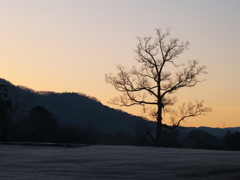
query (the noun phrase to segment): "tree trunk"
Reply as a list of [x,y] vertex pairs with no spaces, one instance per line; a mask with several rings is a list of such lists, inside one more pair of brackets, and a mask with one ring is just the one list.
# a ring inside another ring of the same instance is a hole
[[156,133],[155,142],[154,140],[154,145],[155,147],[159,147],[160,146],[160,142],[162,130],[162,125],[161,121],[157,121]]
[[162,131],[162,103],[163,102],[159,101],[158,106],[157,121],[156,131],[156,135],[155,139],[154,144],[155,147],[159,147],[160,146],[160,142]]

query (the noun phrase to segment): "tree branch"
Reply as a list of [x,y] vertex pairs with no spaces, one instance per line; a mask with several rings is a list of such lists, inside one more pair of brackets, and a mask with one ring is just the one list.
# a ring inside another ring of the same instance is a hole
[[[169,126],[165,124],[163,126],[166,128],[170,129],[174,129],[178,127],[179,127],[180,123],[186,119],[186,118],[199,116],[202,115],[206,115],[207,112],[211,112],[213,110],[209,107],[203,107],[203,101],[197,101],[196,99],[195,103],[190,102],[186,104],[187,103],[183,103],[180,107],[179,105],[179,111],[169,110],[170,114],[171,112],[172,118],[173,123],[172,126]],[[174,120],[177,118],[178,118],[178,120]]]

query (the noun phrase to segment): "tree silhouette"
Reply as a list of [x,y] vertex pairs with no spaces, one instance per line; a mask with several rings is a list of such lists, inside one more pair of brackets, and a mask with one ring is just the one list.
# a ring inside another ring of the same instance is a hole
[[229,150],[238,150],[239,152],[240,148],[240,132],[231,133],[229,130],[225,135],[224,138],[224,146]]
[[[151,37],[138,38],[138,43],[136,51],[136,61],[140,64],[139,67],[132,67],[131,71],[119,65],[117,67],[118,71],[118,75],[106,74],[106,82],[112,84],[116,90],[123,94],[119,97],[112,98],[112,103],[116,105],[125,106],[142,105],[146,110],[148,106],[155,106],[155,109],[150,108],[150,111],[157,121],[156,134],[155,136],[151,135],[153,141],[155,146],[159,146],[162,129],[163,126],[173,129],[179,126],[182,121],[187,118],[202,115],[212,110],[209,108],[203,107],[203,101],[198,101],[186,103],[179,107],[179,111],[168,108],[176,103],[176,98],[173,94],[177,91],[185,87],[192,87],[204,80],[198,80],[198,76],[206,73],[206,66],[199,66],[197,60],[188,61],[187,65],[178,62],[178,56],[184,52],[188,48],[189,44],[188,42],[181,42],[176,38],[169,38],[170,34],[168,29],[164,32],[160,29],[156,30],[157,37],[155,40]],[[163,117],[163,112],[170,113],[172,114],[172,125],[170,126],[162,123]],[[170,70],[176,68],[175,74]],[[183,68],[180,70],[176,70],[179,68]]]
[[185,148],[203,149],[223,149],[222,144],[222,143],[218,138],[211,134],[202,130],[191,130],[187,135],[182,141],[182,147]]
[[9,99],[8,96],[9,96],[8,92],[9,90],[7,86],[8,85],[0,85],[0,140],[5,142],[9,140],[9,136],[11,129],[11,121],[10,114],[12,110],[12,103]]
[[41,106],[36,106],[31,109],[31,110],[28,116],[20,120],[16,123],[16,133],[19,136],[15,138],[15,140],[20,141],[27,141],[48,142],[52,142],[56,141],[58,134],[58,123],[56,119],[54,117],[45,107]]

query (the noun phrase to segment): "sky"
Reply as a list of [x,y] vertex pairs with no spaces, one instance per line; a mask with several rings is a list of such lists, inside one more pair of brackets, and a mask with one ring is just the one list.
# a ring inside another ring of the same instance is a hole
[[[138,42],[136,37],[155,36],[155,28],[163,29],[170,28],[171,37],[190,42],[189,50],[185,51],[179,58],[183,63],[189,60],[196,60],[207,67],[208,74],[201,77],[208,80],[192,88],[184,89],[177,93],[179,102],[183,102],[197,99],[204,100],[204,106],[212,107],[213,111],[207,115],[186,120],[182,125],[185,126],[234,127],[240,126],[240,98],[239,94],[240,86],[240,58],[240,19],[240,0],[180,0],[87,0],[7,0],[0,0],[0,77],[5,79],[16,85],[22,85],[38,91],[73,92],[79,92],[96,98],[105,105],[119,109],[119,107],[109,104],[110,99],[120,94],[111,86],[105,82],[105,73],[117,73],[115,65],[121,65],[130,68],[137,63],[134,58],[135,54],[134,50]],[[143,115],[140,108],[134,107],[120,109],[135,115]]]

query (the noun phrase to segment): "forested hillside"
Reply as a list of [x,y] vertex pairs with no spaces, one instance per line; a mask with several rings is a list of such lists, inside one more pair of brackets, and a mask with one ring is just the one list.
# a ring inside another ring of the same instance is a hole
[[[104,105],[95,98],[78,93],[74,93],[38,92],[22,86],[16,86],[3,79],[0,79],[0,104],[1,108],[0,117],[0,141],[5,142],[44,142],[67,143],[100,144],[114,144],[137,145],[152,145],[152,140],[148,132],[154,134],[156,123],[142,119],[144,118],[131,115],[122,111],[111,108]],[[174,130],[163,129],[163,134],[161,140],[161,146],[167,147],[190,148],[213,149],[240,150],[240,137],[239,128],[214,128],[202,127],[198,128],[194,127],[179,127]]]

